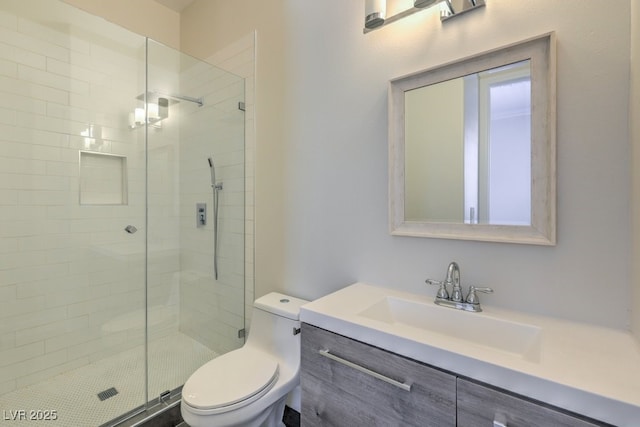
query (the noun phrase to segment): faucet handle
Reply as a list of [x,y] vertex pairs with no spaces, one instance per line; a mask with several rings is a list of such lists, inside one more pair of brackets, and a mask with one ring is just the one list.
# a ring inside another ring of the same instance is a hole
[[444,281],[439,281],[431,279],[428,279],[424,281],[429,285],[436,285],[440,286],[437,293],[436,298],[445,300],[449,299],[449,294],[446,288],[446,282]]
[[469,291],[465,300],[468,304],[475,304],[473,305],[479,304],[479,299],[476,292],[490,293],[494,292],[492,288],[488,287],[482,287],[470,286]]

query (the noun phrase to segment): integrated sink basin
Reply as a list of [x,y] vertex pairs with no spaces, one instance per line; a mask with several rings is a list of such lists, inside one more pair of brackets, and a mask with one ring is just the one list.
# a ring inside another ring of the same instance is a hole
[[304,305],[301,309],[300,321],[440,369],[511,391],[517,394],[621,427],[637,427],[640,416],[640,349],[636,337],[628,331],[622,331],[492,306],[483,306],[483,312],[470,312],[436,305],[432,296],[358,282]]
[[503,352],[532,361],[539,359],[540,347],[541,327],[521,323],[493,316],[486,313],[474,313],[438,306],[431,302],[414,301],[388,296],[360,311],[357,315],[393,326],[403,328],[410,328],[419,333],[427,333],[435,339],[443,339],[459,341],[466,345],[471,344]]

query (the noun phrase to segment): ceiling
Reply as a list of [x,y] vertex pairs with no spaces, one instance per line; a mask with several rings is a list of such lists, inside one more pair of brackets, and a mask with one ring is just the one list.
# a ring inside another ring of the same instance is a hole
[[161,4],[179,13],[188,6],[196,0],[155,0],[156,2]]

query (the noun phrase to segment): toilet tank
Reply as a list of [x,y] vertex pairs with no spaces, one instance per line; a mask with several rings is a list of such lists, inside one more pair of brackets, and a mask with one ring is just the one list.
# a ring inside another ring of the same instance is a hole
[[309,302],[305,300],[275,292],[273,292],[257,299],[253,305],[251,324],[247,341],[245,345],[258,347],[283,359],[288,362],[299,363],[300,347],[300,336],[297,331],[300,327],[299,315],[301,306]]
[[293,320],[299,320],[300,307],[310,301],[293,297],[276,292],[272,292],[257,299],[254,303],[254,307],[267,312]]

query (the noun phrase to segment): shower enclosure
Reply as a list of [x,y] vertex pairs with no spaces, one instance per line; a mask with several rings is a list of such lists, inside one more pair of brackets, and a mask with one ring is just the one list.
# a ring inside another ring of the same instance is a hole
[[[241,78],[55,0],[0,0],[0,412],[0,426],[55,420],[55,426],[106,426],[177,394],[188,376],[205,362],[244,344],[245,270],[245,226],[244,113],[238,108],[244,100],[244,82]],[[225,185],[217,192],[218,222],[213,223],[214,204],[208,157],[215,163],[217,180]],[[209,218],[202,219],[198,207],[204,206]],[[214,258],[217,258],[217,280],[214,274]]]

